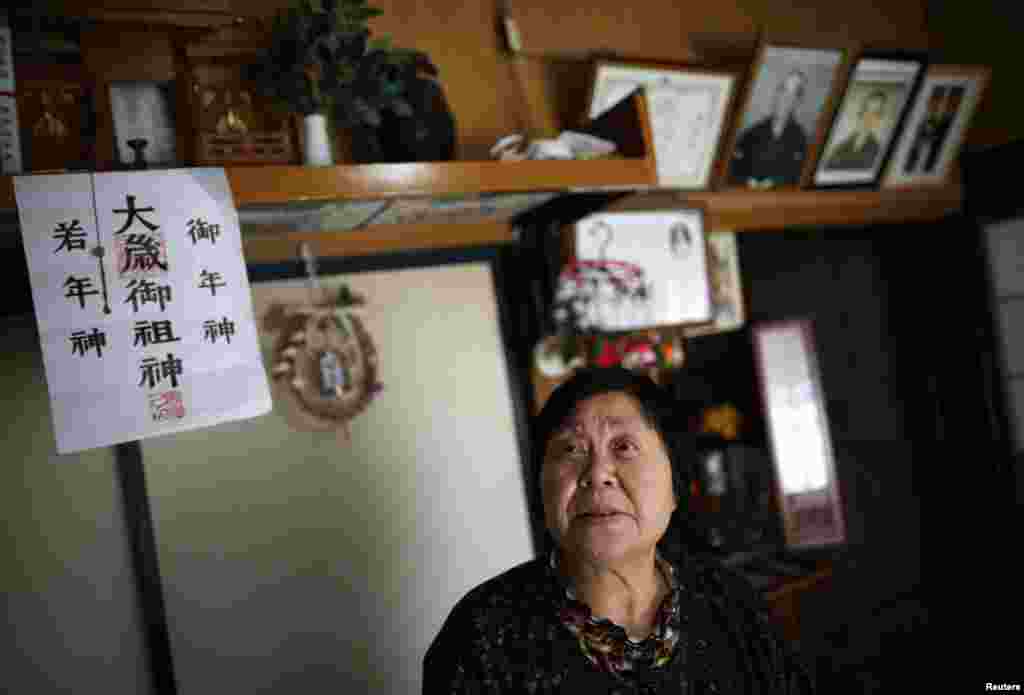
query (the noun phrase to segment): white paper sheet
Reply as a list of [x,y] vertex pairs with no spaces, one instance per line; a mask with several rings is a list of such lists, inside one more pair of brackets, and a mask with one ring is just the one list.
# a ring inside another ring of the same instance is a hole
[[[642,283],[646,288],[642,296],[623,299],[614,292],[605,292],[608,282],[597,288],[597,294],[588,305],[594,312],[589,324],[604,330],[629,330],[654,326],[706,322],[712,319],[706,245],[701,214],[693,209],[643,212],[599,213],[585,217],[576,224],[576,256],[579,261],[613,261],[639,266],[643,272]],[[624,275],[621,279],[632,290],[633,279]]]
[[648,87],[646,91],[653,134],[659,182],[668,185],[678,183],[685,186],[706,180],[707,170],[712,160],[711,155],[717,142],[717,135],[712,136],[716,123],[719,92],[711,87],[700,86],[691,88]]
[[[14,182],[50,397],[58,453],[66,453],[266,414],[271,408],[269,388],[260,353],[237,215],[222,169],[175,170],[14,177]],[[105,250],[101,258],[93,252],[99,246]]]

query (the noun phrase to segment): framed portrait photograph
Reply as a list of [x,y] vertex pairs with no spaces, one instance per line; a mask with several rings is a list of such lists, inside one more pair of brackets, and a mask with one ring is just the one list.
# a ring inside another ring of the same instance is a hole
[[116,158],[121,165],[128,166],[138,163],[140,157],[147,166],[168,167],[178,166],[182,163],[177,148],[175,117],[174,84],[170,81],[124,81],[110,83],[109,87],[111,108],[116,146]]
[[706,323],[713,318],[703,209],[695,207],[631,212],[601,212],[586,216],[573,225],[574,259],[560,274],[556,304],[578,330],[609,332],[640,329],[657,326]]
[[990,77],[990,68],[974,66],[934,65],[929,67],[903,131],[894,148],[883,183],[884,187],[892,187],[940,184],[946,181],[961,146],[968,127]]
[[589,119],[594,119],[639,89],[645,90],[653,140],[658,186],[699,189],[708,187],[725,120],[731,105],[736,78],[732,73],[689,68],[617,63],[600,61],[596,65],[589,109]]
[[871,186],[878,182],[884,169],[888,153],[908,110],[925,69],[925,58],[916,55],[866,54],[858,58],[851,74],[847,87],[815,169],[813,184],[819,187],[834,187]]
[[850,55],[849,48],[825,48],[778,44],[765,42],[761,47],[724,167],[722,186],[761,189],[798,186],[803,182],[822,138],[834,105],[833,93]]

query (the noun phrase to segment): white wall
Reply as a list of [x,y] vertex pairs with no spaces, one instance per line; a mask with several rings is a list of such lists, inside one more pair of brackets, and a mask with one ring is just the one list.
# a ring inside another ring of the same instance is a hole
[[[385,391],[351,426],[350,444],[331,434],[295,431],[284,418],[276,401],[274,413],[257,419],[143,441],[143,446],[179,686],[182,695],[242,693],[419,693],[422,655],[456,600],[470,587],[533,556],[507,372],[500,343],[491,275],[485,263],[432,268],[358,274],[345,278],[353,290],[369,298],[364,320],[378,348]],[[271,299],[306,301],[304,281],[254,285],[255,314],[261,317]]]
[[3,318],[4,347],[0,352],[0,417],[4,433],[0,462],[0,594],[2,598],[0,632],[0,692],[36,695],[94,692],[115,695],[138,695],[150,692],[142,644],[112,448],[62,456],[56,454],[43,366],[34,316]]
[[[1024,460],[1020,455],[1024,448],[1024,217],[989,225],[984,230],[996,301],[997,328],[1001,341],[1001,354],[1004,379],[1015,445],[1019,460]],[[1024,500],[1024,470],[1017,470],[1018,500]]]

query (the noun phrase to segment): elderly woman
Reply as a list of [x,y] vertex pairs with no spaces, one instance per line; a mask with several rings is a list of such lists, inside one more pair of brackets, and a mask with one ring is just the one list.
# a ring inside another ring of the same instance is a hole
[[540,464],[530,488],[542,504],[549,544],[542,556],[513,568],[471,590],[457,603],[424,658],[424,693],[724,693],[811,693],[810,681],[771,627],[753,590],[745,580],[719,566],[695,558],[667,540],[671,519],[684,511],[692,451],[671,427],[672,409],[659,387],[646,377],[618,368],[580,371],[554,391],[538,418],[537,436]]

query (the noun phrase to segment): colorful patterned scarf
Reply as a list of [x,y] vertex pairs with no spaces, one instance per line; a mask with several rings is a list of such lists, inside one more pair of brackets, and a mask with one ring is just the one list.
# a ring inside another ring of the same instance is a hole
[[672,589],[659,608],[656,619],[656,629],[644,640],[637,642],[628,637],[625,629],[606,618],[597,618],[592,615],[589,606],[577,599],[573,586],[557,570],[557,549],[550,554],[549,565],[560,578],[565,589],[565,601],[559,613],[560,620],[576,637],[583,653],[601,670],[619,676],[624,672],[640,668],[659,668],[669,663],[680,636],[680,589],[673,567],[661,558],[655,558]]

